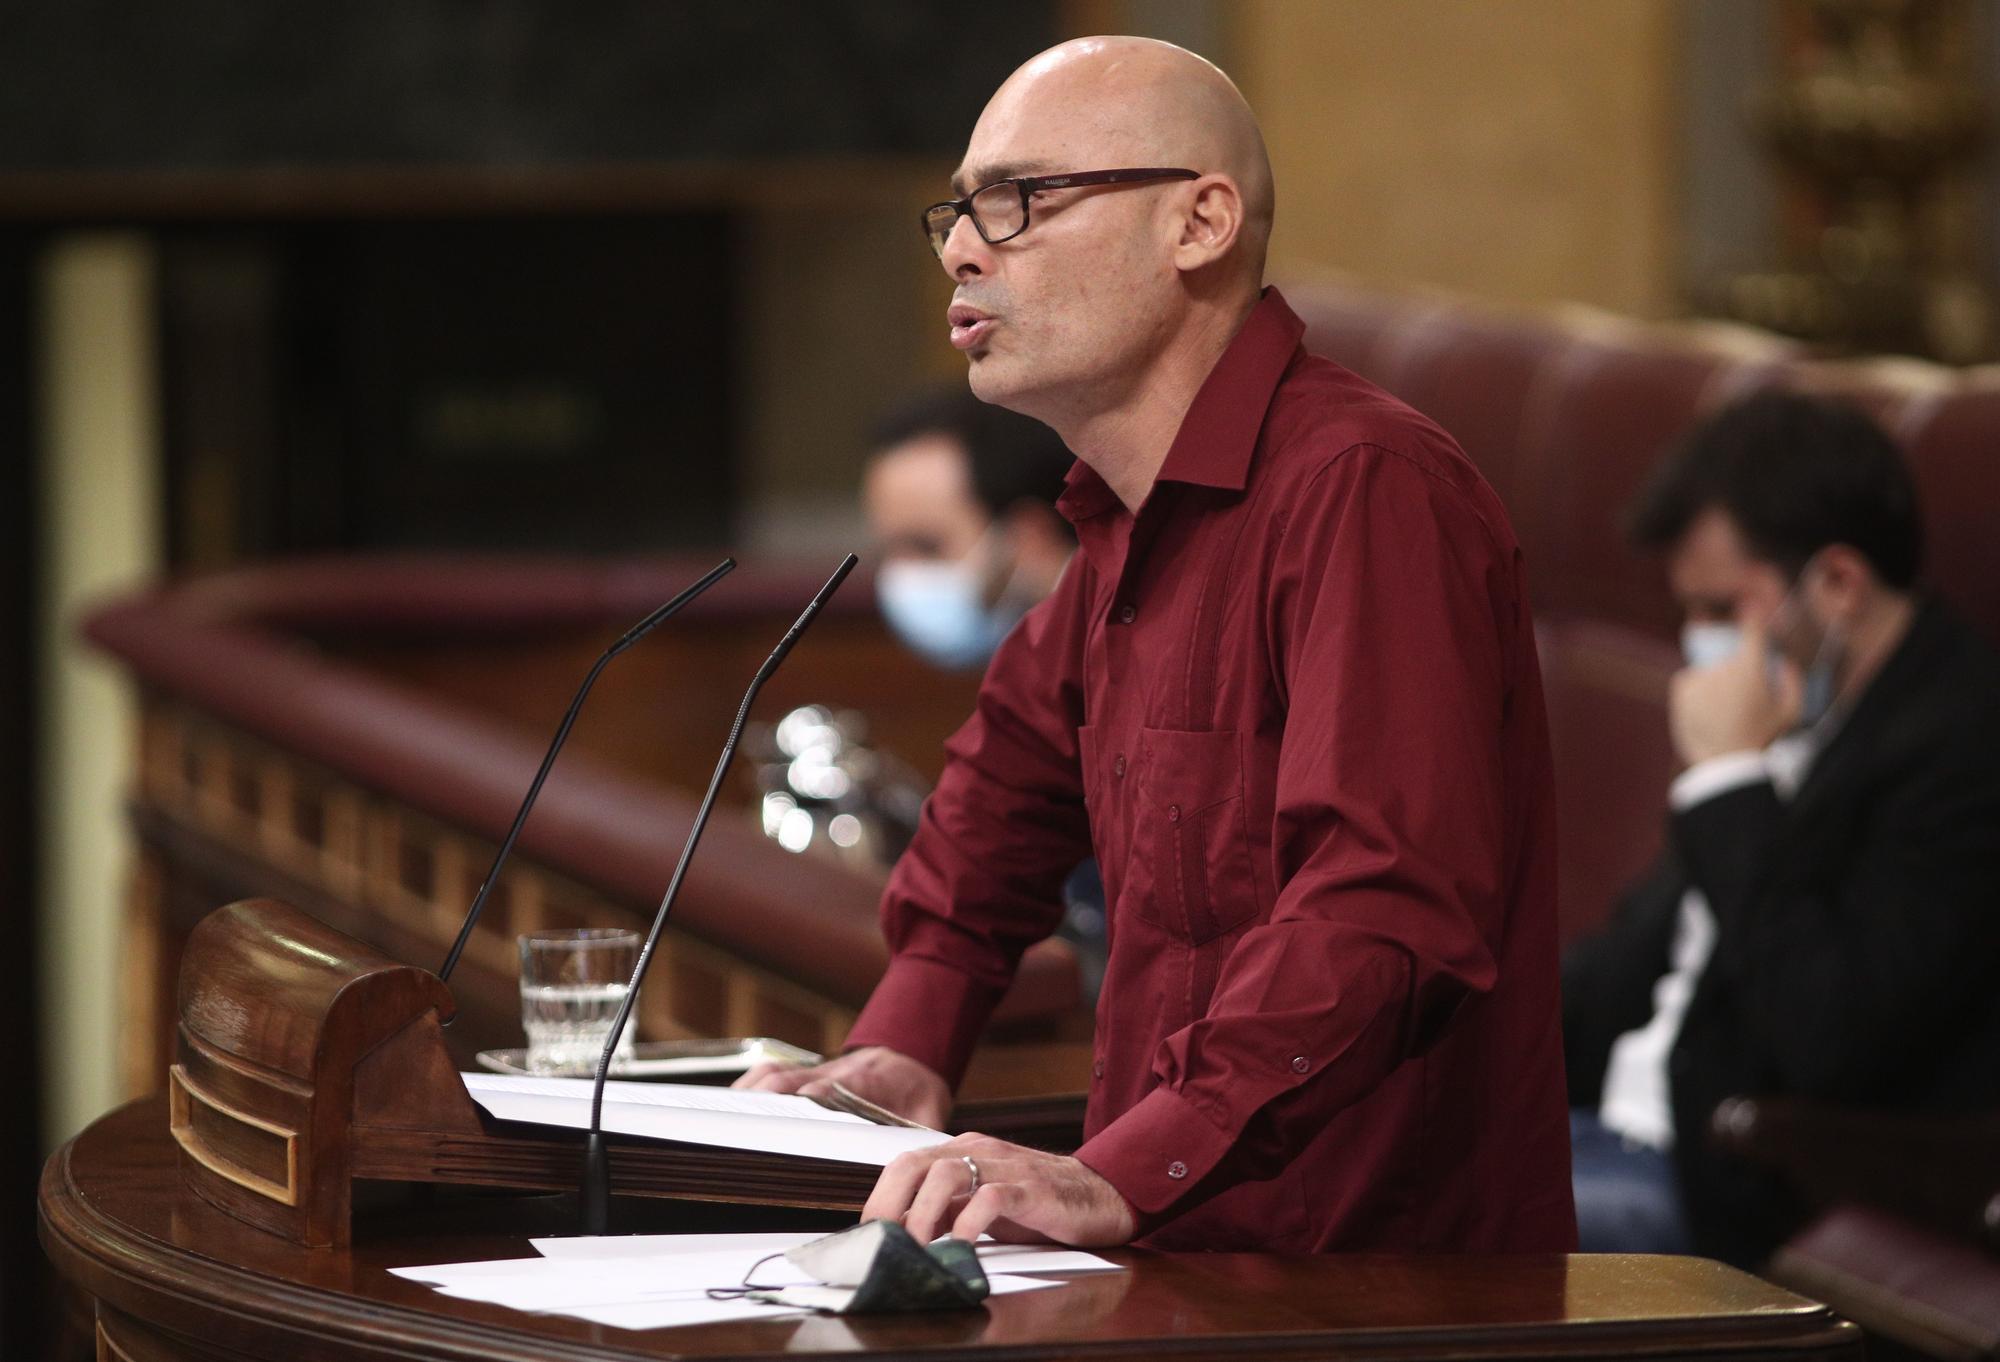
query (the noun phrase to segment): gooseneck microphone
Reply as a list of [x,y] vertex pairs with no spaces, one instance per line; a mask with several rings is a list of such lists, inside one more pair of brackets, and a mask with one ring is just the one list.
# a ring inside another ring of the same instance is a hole
[[857,556],[850,553],[816,594],[754,676],[742,700],[692,824],[682,852],[640,952],[627,992],[612,1022],[596,1070],[580,1188],[583,1234],[603,1234],[608,1218],[609,1188],[608,1152],[601,1125],[605,1088],[613,1055],[633,1009],[656,946],[729,766],[756,695],[827,601],[857,565]]
[[461,929],[437,974],[441,982],[449,979],[472,934],[486,902],[591,688],[607,664],[734,569],[736,562],[731,556],[629,629],[596,660],[576,692],[484,880],[477,891]]

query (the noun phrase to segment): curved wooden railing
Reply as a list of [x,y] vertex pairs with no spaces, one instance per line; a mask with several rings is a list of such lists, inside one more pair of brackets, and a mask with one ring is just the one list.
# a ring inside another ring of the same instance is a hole
[[[710,565],[691,561],[583,562],[436,557],[305,561],[252,569],[130,595],[92,614],[85,632],[126,666],[140,687],[142,723],[131,813],[141,849],[132,902],[128,1061],[135,1089],[156,1088],[165,1071],[178,944],[199,917],[223,902],[262,894],[285,899],[397,958],[436,968],[534,770],[561,701],[594,651]],[[704,776],[742,684],[824,574],[812,565],[742,569],[678,617],[620,681],[607,676],[548,783],[452,984],[462,1011],[451,1038],[463,1061],[477,1048],[519,1043],[514,935],[546,927],[644,921],[668,879],[693,815],[692,774]],[[741,809],[719,810],[696,857],[637,1016],[647,1037],[765,1034],[831,1053],[887,962],[876,916],[881,874],[825,857],[791,855],[766,838]],[[870,704],[923,764],[936,762],[935,743],[969,709],[970,685],[909,664],[882,632],[863,583],[836,599],[759,705],[767,718],[804,699]],[[1072,955],[1053,941],[1030,952],[966,1086],[969,1094],[1018,1095],[1080,1087],[1089,1034]]]

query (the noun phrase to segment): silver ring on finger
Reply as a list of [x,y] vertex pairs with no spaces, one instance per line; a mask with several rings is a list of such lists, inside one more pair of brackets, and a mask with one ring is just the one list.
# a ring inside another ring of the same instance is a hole
[[960,1160],[966,1167],[970,1175],[970,1183],[965,1195],[969,1197],[976,1194],[981,1184],[981,1178],[978,1166],[970,1156],[960,1155]]

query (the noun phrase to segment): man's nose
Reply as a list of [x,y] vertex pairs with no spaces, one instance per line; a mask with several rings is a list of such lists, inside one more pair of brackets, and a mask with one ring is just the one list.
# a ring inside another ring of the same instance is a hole
[[968,214],[961,214],[954,224],[940,253],[941,264],[952,279],[959,280],[969,274],[980,274],[990,271],[992,249],[980,235]]

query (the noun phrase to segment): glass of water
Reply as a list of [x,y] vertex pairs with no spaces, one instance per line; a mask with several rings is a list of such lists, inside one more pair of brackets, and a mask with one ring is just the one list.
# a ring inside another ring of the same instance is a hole
[[[628,992],[641,943],[640,934],[626,929],[587,928],[530,933],[519,936],[522,1018],[527,1037],[527,1068],[535,1074],[584,1076],[593,1075],[611,1025]],[[614,1070],[630,1059],[636,1018],[627,1022],[612,1062]]]

